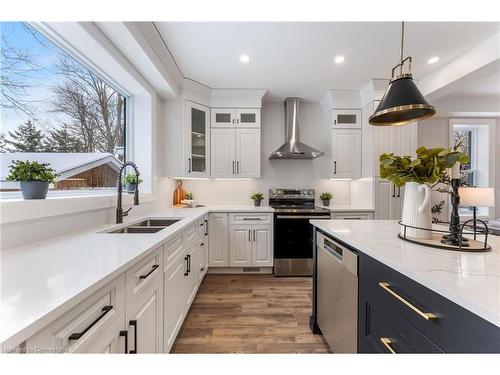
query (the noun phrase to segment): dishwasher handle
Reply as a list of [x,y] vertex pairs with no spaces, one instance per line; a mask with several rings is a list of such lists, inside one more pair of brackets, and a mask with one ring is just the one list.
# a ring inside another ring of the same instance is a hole
[[357,276],[358,272],[358,255],[354,252],[345,247],[346,246],[341,245],[331,238],[326,236],[319,232],[317,232],[317,245],[318,249],[321,249],[329,254],[336,260],[345,268],[354,275]]

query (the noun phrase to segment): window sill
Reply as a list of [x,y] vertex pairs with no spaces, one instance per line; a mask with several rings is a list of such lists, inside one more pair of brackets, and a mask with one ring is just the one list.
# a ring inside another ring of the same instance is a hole
[[[72,196],[66,196],[48,197],[43,200],[34,200],[12,199],[6,200],[1,202],[1,224],[13,223],[28,220],[33,220],[46,218],[55,216],[72,214],[82,212],[106,209],[116,207],[116,193],[112,194],[108,194],[98,195]],[[146,203],[156,201],[156,195],[149,193],[140,194],[140,203]],[[128,205],[133,204],[133,195],[123,194],[123,204]]]

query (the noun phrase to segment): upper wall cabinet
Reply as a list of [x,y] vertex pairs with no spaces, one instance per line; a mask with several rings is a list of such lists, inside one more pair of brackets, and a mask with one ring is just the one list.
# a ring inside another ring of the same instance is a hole
[[332,120],[333,128],[348,129],[361,129],[362,123],[361,119],[362,111],[359,109],[333,109],[332,112]]
[[204,177],[209,176],[210,171],[209,166],[209,138],[210,134],[209,127],[209,108],[192,102],[187,102],[185,108],[187,112],[186,117],[187,121],[186,128],[188,132],[186,139],[187,174],[190,176]]
[[260,109],[256,108],[241,109],[229,108],[211,108],[211,127],[215,128],[228,127],[228,128],[235,127],[244,127],[257,128],[261,126],[260,115]]
[[361,177],[361,130],[355,129],[332,129],[332,163],[333,161],[331,177],[334,178],[357,178]]
[[188,100],[183,100],[182,99],[167,102],[165,109],[165,115],[166,123],[165,132],[164,153],[165,164],[167,168],[166,175],[172,177],[210,177],[210,108]]

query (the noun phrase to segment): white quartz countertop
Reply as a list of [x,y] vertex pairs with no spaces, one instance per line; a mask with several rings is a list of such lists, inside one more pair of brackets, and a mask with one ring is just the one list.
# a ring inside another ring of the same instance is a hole
[[152,217],[165,218],[180,218],[180,221],[154,234],[110,234],[101,232],[118,226],[112,225],[97,227],[21,247],[11,249],[0,252],[1,264],[0,346],[11,347],[19,344],[123,272],[142,257],[167,241],[173,235],[208,212],[273,212],[271,207],[257,207],[249,206],[216,206],[165,210],[141,217],[125,220],[124,226]]
[[500,236],[488,236],[488,242],[492,247],[492,251],[485,253],[472,253],[435,249],[409,243],[398,238],[399,226],[397,221],[375,220],[362,221],[336,220],[311,220],[312,224],[324,232],[388,266],[490,322],[500,327]]
[[317,205],[317,207],[324,208],[330,210],[330,212],[371,212],[375,211],[374,208],[363,207],[359,206],[342,205],[336,206],[331,206]]

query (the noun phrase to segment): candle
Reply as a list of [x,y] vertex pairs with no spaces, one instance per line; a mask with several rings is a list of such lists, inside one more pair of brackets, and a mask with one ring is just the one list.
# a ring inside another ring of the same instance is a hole
[[453,179],[460,179],[460,163],[458,162],[456,162],[450,170],[450,178]]

